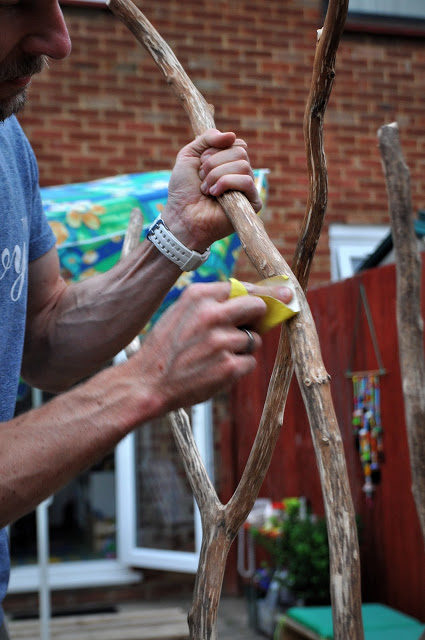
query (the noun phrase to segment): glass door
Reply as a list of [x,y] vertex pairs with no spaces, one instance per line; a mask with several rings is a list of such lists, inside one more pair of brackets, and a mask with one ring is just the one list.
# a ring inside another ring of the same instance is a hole
[[[140,574],[129,570],[121,561],[117,554],[116,484],[115,456],[113,452],[92,467],[78,476],[49,499],[46,503],[44,526],[50,555],[48,580],[50,589],[60,589],[122,584],[140,581]],[[10,593],[36,591],[40,586],[39,550],[37,532],[40,522],[34,510],[9,526],[11,557],[11,575],[9,589]],[[35,390],[30,391],[23,387],[22,396],[17,404],[17,414],[50,399],[48,395]]]
[[[60,589],[133,583],[140,580],[140,572],[131,571],[131,567],[142,567],[192,573],[196,573],[201,543],[201,524],[199,514],[167,421],[162,419],[144,425],[121,442],[115,451],[56,493],[49,502],[47,528],[50,549],[49,584],[51,589]],[[12,570],[9,592],[25,592],[37,590],[40,586],[38,561],[35,511],[14,523],[10,528]],[[210,478],[214,483],[211,402],[192,407],[190,414],[194,437]],[[19,410],[29,409],[32,401],[27,396]]]
[[[145,424],[123,441],[116,450],[117,490],[117,509],[119,557],[131,566],[194,573],[197,569],[201,540],[201,525],[200,518],[167,418],[162,418]],[[213,482],[213,459],[211,403],[207,402],[193,407],[190,413],[194,437],[210,478]]]

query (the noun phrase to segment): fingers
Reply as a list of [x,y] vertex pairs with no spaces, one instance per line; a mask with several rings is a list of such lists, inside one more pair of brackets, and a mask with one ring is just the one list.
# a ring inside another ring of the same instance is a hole
[[218,197],[227,191],[232,190],[243,192],[257,213],[261,208],[262,203],[256,188],[254,178],[247,151],[247,145],[245,141],[239,138],[232,132],[221,132],[215,129],[210,129],[182,149],[178,155],[178,160],[192,163],[195,159],[201,163],[199,167],[199,176],[201,180],[201,191],[203,195]]
[[232,145],[224,149],[221,149],[210,147],[200,155],[201,164],[201,168],[204,167],[207,171],[207,172],[225,162],[229,162],[233,160],[245,160],[249,163],[247,148],[247,144],[243,140],[237,139]]
[[181,300],[191,299],[192,303],[196,305],[202,299],[212,298],[218,302],[223,302],[229,299],[230,289],[230,282],[215,282],[213,283],[199,283],[193,284],[186,289],[182,295]]
[[253,331],[243,327],[244,328],[240,328],[240,333],[244,334],[245,345],[240,349],[239,353],[249,355],[255,352],[261,345],[261,340],[258,334],[254,333]]
[[219,185],[223,183],[226,178],[230,176],[234,180],[234,176],[247,176],[255,189],[254,180],[254,176],[249,161],[246,159],[234,160],[225,157],[231,155],[229,149],[229,153],[222,151],[223,163],[211,169],[206,166],[202,165],[199,172],[199,176],[202,181],[201,190],[204,194],[212,193],[210,194],[215,196]]
[[127,363],[135,372],[139,371],[145,386],[156,399],[161,411],[203,401],[225,386],[230,385],[254,369],[256,362],[254,354],[261,344],[261,338],[251,327],[255,325],[256,320],[264,314],[267,305],[259,298],[251,295],[229,299],[230,283],[216,283],[201,285],[193,285],[186,290],[177,302],[164,314],[144,341],[139,353]]
[[225,326],[237,327],[242,326],[251,327],[266,313],[266,305],[259,297],[252,295],[229,299],[230,289],[230,283],[214,283],[212,284],[196,284],[188,287],[180,299],[179,304],[195,313],[198,320],[204,327]]
[[185,318],[184,323],[191,341],[197,341],[203,333],[204,347],[204,356],[209,352],[226,352],[238,355],[249,355],[255,352],[262,344],[260,336],[254,329],[266,312],[266,303],[256,296],[246,296],[229,299],[230,287],[229,283],[216,283],[195,285],[188,287],[176,305],[176,314],[181,318]]
[[206,183],[202,185],[201,190],[204,195],[209,195],[217,197],[228,191],[238,191],[243,193],[250,203],[256,213],[262,209],[262,202],[259,196],[253,179],[249,176],[238,174],[226,174],[219,178],[209,189]]
[[243,192],[257,213],[261,209],[262,203],[255,185],[254,175],[252,170],[247,151],[247,145],[243,140],[237,139],[231,148],[222,150],[215,148],[209,148],[200,156],[201,164],[199,172],[199,176],[201,180],[201,192],[205,195],[209,195],[217,197],[230,190],[234,190]]
[[[181,153],[187,156],[200,157],[206,150],[210,148],[225,149],[231,147],[236,141],[236,135],[232,132],[221,132],[216,129],[209,129],[183,148],[180,153]],[[240,140],[237,142],[247,144]]]
[[290,303],[293,297],[293,291],[288,287],[284,285],[259,285],[243,282],[243,284],[247,290],[251,295],[264,295],[272,297],[277,299],[286,304]]
[[[266,311],[266,304],[259,298],[255,296],[250,296],[228,299],[229,289],[226,283],[221,283],[210,290],[210,285],[194,285],[188,288],[182,297],[182,305],[196,313],[191,333],[194,342],[202,336],[202,354],[206,361],[211,357],[215,357],[220,361],[228,362],[230,369],[228,375],[243,376],[247,366],[250,371],[255,365],[255,360],[252,356],[260,347],[262,343],[261,337],[254,329]],[[238,361],[242,356],[243,362]]]

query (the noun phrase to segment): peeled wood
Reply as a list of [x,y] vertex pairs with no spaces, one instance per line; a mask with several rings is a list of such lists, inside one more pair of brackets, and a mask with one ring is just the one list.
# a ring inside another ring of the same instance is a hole
[[378,132],[379,143],[387,185],[392,233],[396,262],[397,304],[396,302],[399,352],[405,408],[405,414],[410,456],[412,480],[412,490],[425,543],[425,362],[423,346],[423,321],[421,313],[421,264],[417,241],[414,229],[410,185],[410,174],[402,153],[397,122],[380,128]]
[[[262,223],[242,193],[230,192],[220,196],[219,201],[233,225],[249,258],[263,277],[284,274],[290,278],[300,302],[301,312],[283,328],[275,366],[259,430],[245,470],[235,493],[227,505],[221,504],[208,478],[193,439],[188,421],[182,411],[172,415],[173,430],[201,513],[204,534],[189,623],[192,640],[216,640],[216,619],[226,558],[230,545],[252,507],[268,468],[282,422],[284,406],[292,373],[290,349],[308,414],[321,480],[328,527],[331,570],[331,589],[335,640],[363,640],[360,586],[360,564],[354,510],[351,498],[342,442],[330,394],[329,377],[323,365],[316,329],[302,288],[289,267],[267,235]],[[322,134],[323,118],[334,76],[334,63],[348,8],[348,0],[330,0],[325,24],[319,35],[310,92],[304,124],[310,182],[309,196],[305,220],[294,263],[296,272],[305,288],[314,251],[318,241],[327,199],[327,177]],[[211,108],[190,81],[171,50],[144,16],[129,0],[108,0],[109,7],[128,27],[151,54],[188,113],[194,133],[198,135],[207,129],[215,126]]]

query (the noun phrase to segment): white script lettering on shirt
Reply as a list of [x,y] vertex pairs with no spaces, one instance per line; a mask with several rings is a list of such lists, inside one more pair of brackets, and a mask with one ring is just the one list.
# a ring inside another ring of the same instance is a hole
[[17,302],[21,296],[25,279],[26,271],[26,245],[24,241],[22,250],[19,245],[15,245],[14,249],[11,251],[7,248],[2,250],[0,258],[0,282],[9,271],[14,275],[16,275],[13,280],[10,291],[10,297],[13,302]]

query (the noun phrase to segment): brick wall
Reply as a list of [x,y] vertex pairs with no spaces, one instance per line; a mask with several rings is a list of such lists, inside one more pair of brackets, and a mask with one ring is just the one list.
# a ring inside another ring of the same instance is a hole
[[[321,0],[192,0],[143,0],[143,10],[171,46],[199,89],[215,107],[217,127],[235,130],[249,142],[253,166],[271,168],[269,209],[266,221],[270,235],[288,260],[292,255],[306,199],[307,182],[302,129],[303,112],[308,91],[317,29],[322,25]],[[34,83],[29,104],[21,119],[39,158],[42,185],[90,179],[118,173],[171,167],[177,151],[191,136],[186,116],[148,55],[109,11],[101,8],[64,7],[73,43],[73,52],[67,61],[55,62]],[[424,166],[425,114],[423,107],[425,58],[425,43],[422,38],[345,34],[337,60],[337,75],[326,118],[326,142],[330,187],[327,222],[387,224],[387,201],[375,133],[380,125],[397,119],[400,124],[404,150],[412,175],[413,203],[416,209],[425,206]],[[317,253],[311,280],[317,282],[329,279],[328,235],[325,228]],[[241,275],[250,273],[244,256],[238,266]]]

